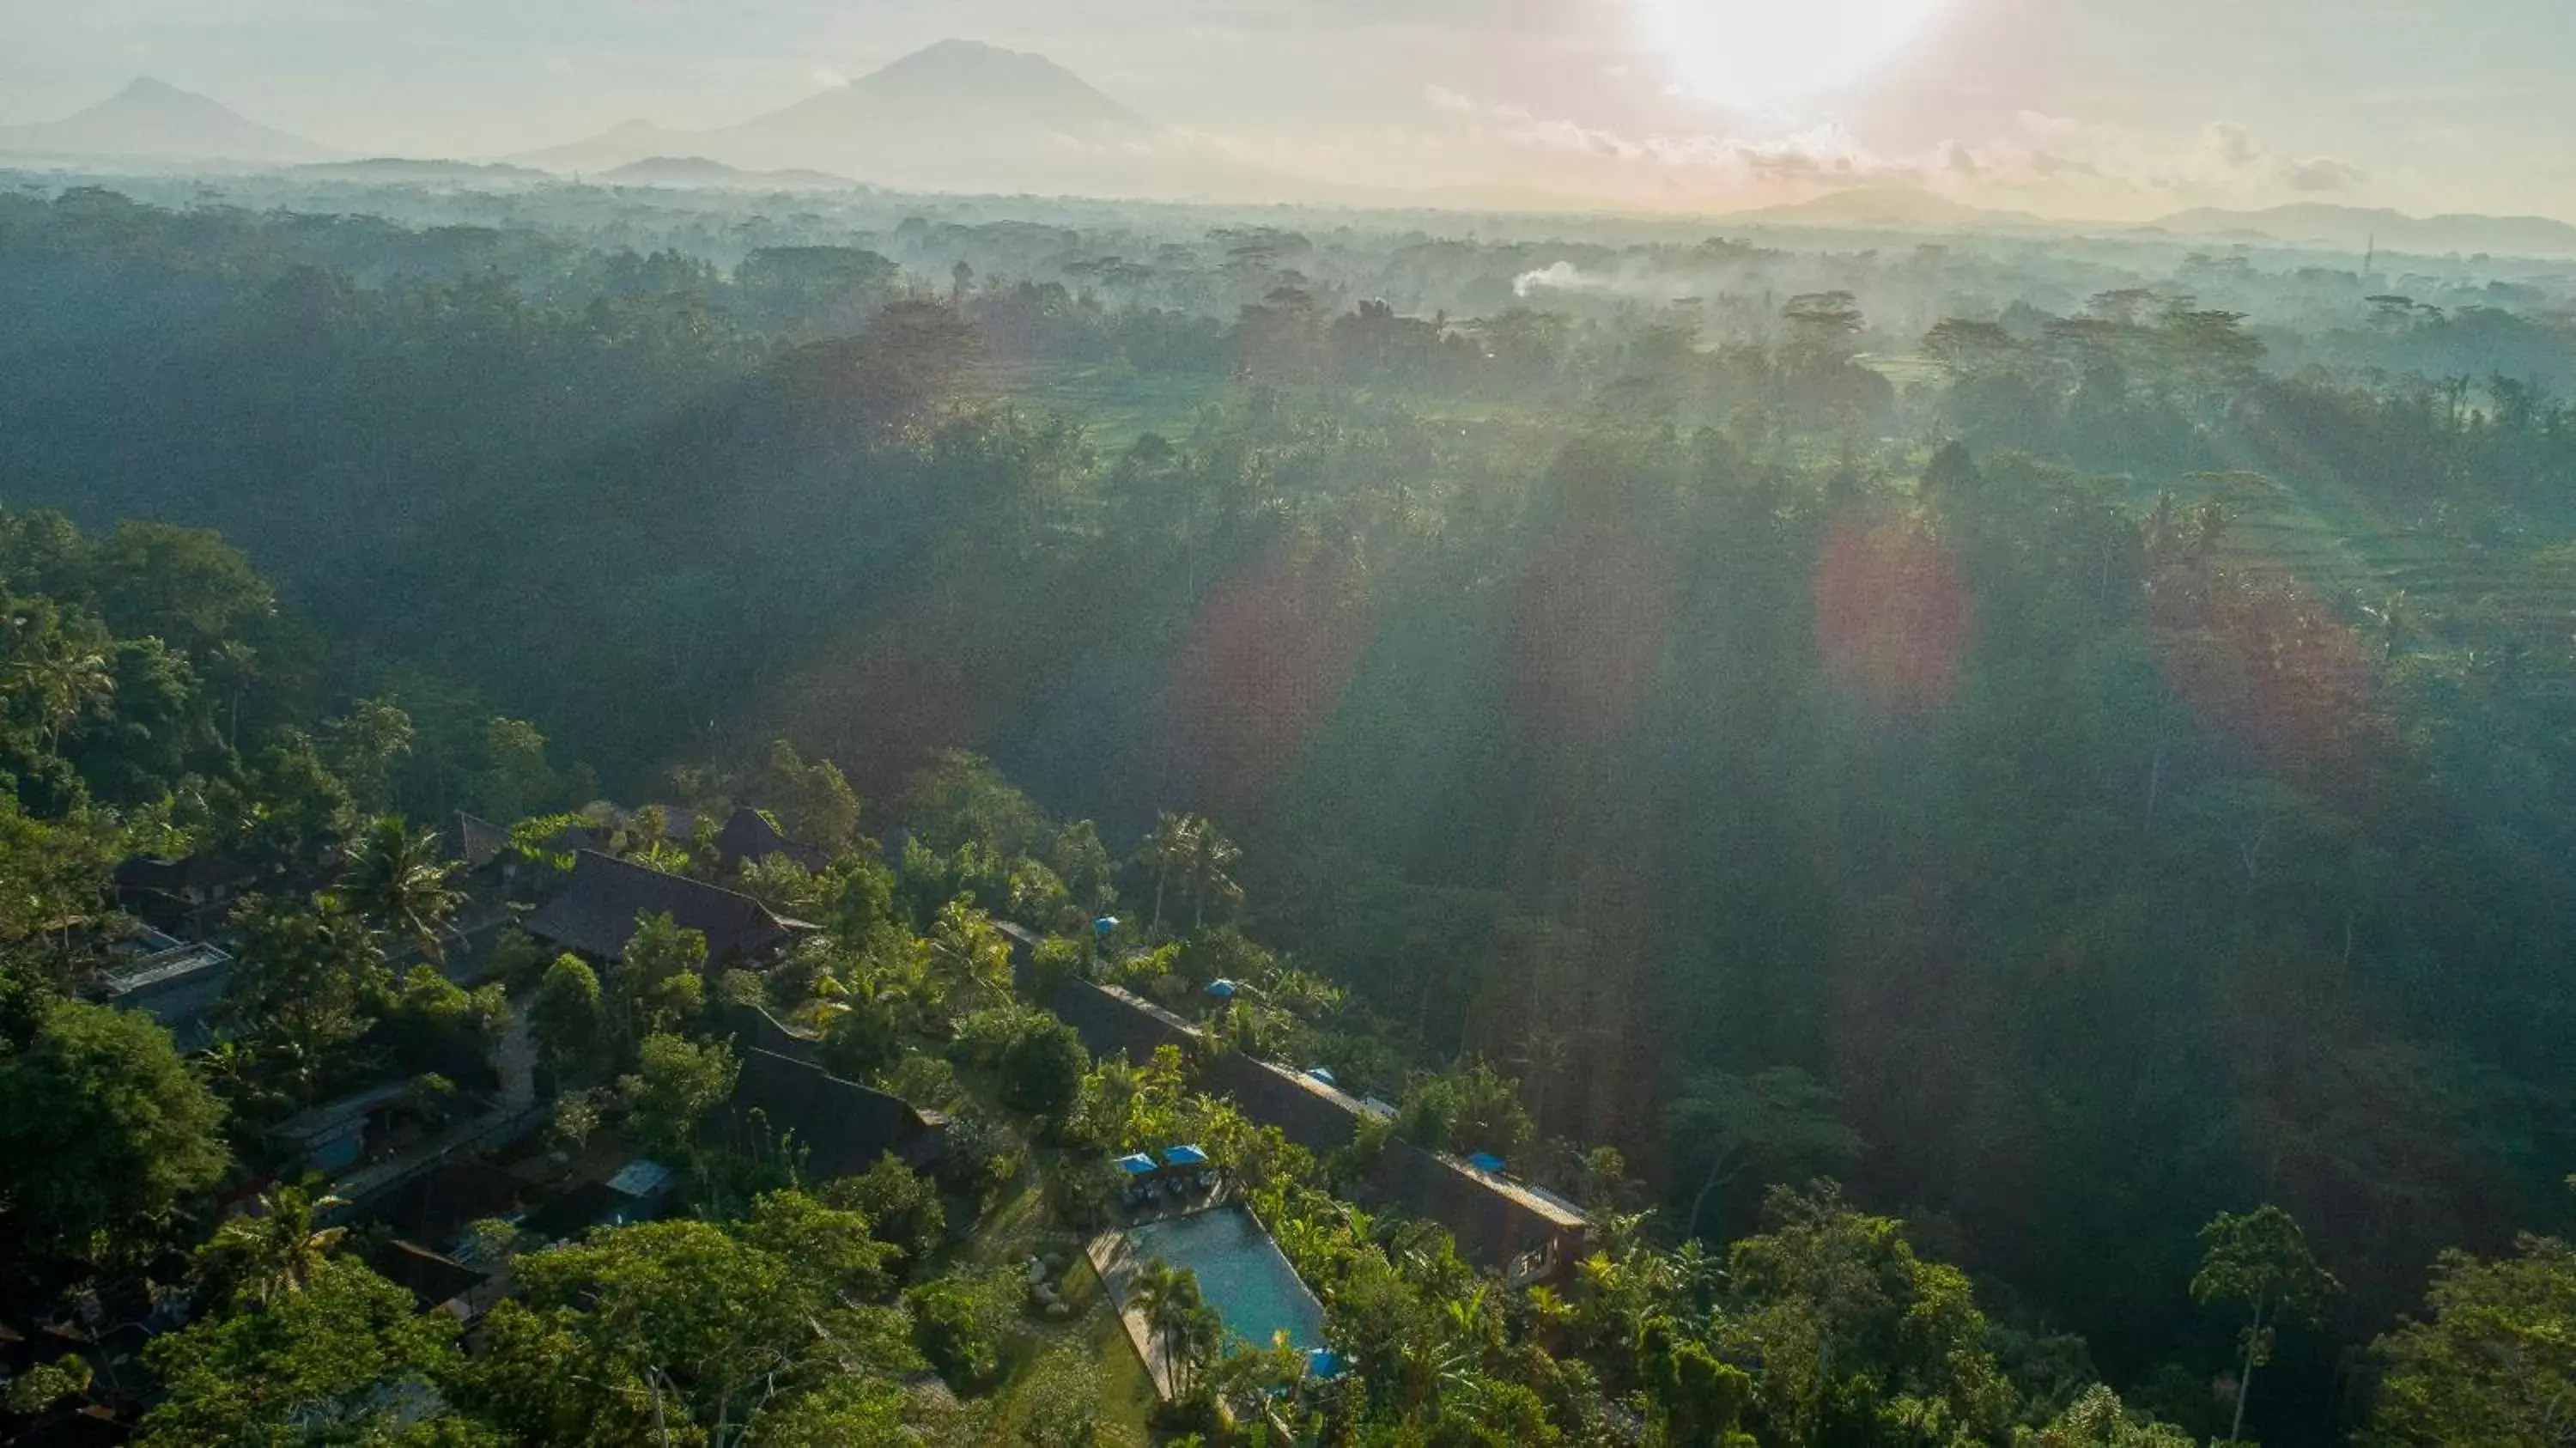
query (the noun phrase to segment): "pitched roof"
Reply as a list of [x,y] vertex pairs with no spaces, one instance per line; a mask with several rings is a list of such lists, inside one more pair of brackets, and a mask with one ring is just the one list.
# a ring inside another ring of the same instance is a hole
[[421,1308],[426,1309],[466,1294],[485,1280],[485,1274],[445,1256],[409,1242],[395,1241],[382,1244],[365,1254],[366,1265],[387,1279],[410,1290]]
[[461,810],[456,817],[456,831],[450,843],[452,856],[470,869],[480,869],[498,859],[512,844],[511,830]]
[[763,814],[748,807],[738,808],[718,833],[714,843],[726,871],[737,871],[745,864],[784,854],[809,871],[821,871],[831,863],[827,852],[790,840]]
[[786,940],[797,928],[745,894],[584,850],[578,854],[570,883],[563,892],[528,918],[525,929],[539,938],[606,961],[621,958],[641,916],[669,914],[680,927],[705,933],[710,964],[755,958]]
[[389,1224],[415,1240],[441,1248],[452,1244],[476,1221],[510,1216],[518,1206],[521,1185],[516,1177],[487,1162],[459,1158],[402,1186],[380,1213]]
[[615,1190],[605,1182],[592,1181],[583,1183],[550,1200],[524,1217],[519,1224],[523,1232],[542,1241],[572,1241],[596,1225],[621,1225],[644,1218],[637,1199]]
[[248,884],[259,876],[256,866],[214,855],[198,854],[175,860],[161,857],[137,856],[120,863],[113,872],[113,884],[122,889],[157,892],[175,895],[190,891],[204,892]]
[[760,1049],[746,1051],[728,1112],[728,1125],[743,1145],[756,1145],[763,1126],[772,1140],[791,1138],[807,1153],[805,1169],[816,1177],[836,1177],[865,1172],[889,1151],[913,1165],[935,1153],[940,1135],[927,1116],[902,1098],[835,1077],[820,1068]]

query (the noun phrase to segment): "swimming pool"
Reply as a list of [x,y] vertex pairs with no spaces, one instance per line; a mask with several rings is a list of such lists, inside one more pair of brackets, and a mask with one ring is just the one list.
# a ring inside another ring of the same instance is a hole
[[1127,1250],[1138,1263],[1154,1259],[1195,1272],[1204,1300],[1218,1312],[1228,1336],[1251,1346],[1266,1349],[1274,1333],[1285,1330],[1290,1345],[1302,1352],[1324,1346],[1322,1307],[1295,1274],[1277,1246],[1246,1209],[1234,1206],[1142,1225],[1127,1231]]

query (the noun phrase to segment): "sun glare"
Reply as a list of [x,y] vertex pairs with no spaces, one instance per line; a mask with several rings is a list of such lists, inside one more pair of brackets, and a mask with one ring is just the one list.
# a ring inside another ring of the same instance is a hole
[[1779,106],[1837,91],[1868,78],[1895,57],[1950,0],[1634,0],[1646,43],[1666,65],[1678,89],[1707,101],[1736,106]]

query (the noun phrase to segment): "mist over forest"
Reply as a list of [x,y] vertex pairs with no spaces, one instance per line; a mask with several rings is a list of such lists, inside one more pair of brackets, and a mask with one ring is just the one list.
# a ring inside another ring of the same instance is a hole
[[[1368,186],[1287,186],[1025,54],[960,45],[758,120],[463,162],[349,156],[141,84],[92,116],[1,134],[0,440],[0,1443],[99,1422],[137,1443],[686,1443],[2555,1444],[2576,1414],[2576,983],[2576,228],[2530,218],[2177,208],[2150,223],[2046,219],[1877,183],[1724,216],[1419,204]],[[1208,1276],[1084,1255],[1165,1209],[1109,1165],[1136,1158],[1191,1213],[1245,1206],[1318,1311],[1320,1340],[1259,1341]],[[1577,1224],[1542,1253],[1390,1173],[1412,1151]],[[792,1070],[911,1123],[839,1168],[830,1113],[786,1120]],[[1327,1130],[1229,1083],[1264,1062],[1367,1109]],[[893,125],[965,85],[1011,97],[929,146]],[[542,1230],[551,1204],[629,1184],[655,1165],[655,1205]],[[508,1187],[434,1237],[429,1196],[465,1162]],[[1116,1051],[1072,1001],[1113,1001],[1184,1043]],[[221,140],[223,165],[135,160],[172,123]],[[163,982],[221,957],[203,1000],[166,1005]]]

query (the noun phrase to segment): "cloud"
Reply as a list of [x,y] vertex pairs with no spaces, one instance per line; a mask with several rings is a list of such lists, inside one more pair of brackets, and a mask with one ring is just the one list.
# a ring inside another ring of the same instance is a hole
[[1804,181],[1849,184],[1921,177],[1924,161],[1882,157],[1865,146],[1838,122],[1828,122],[1769,138],[1707,132],[1635,132],[1542,114],[1522,106],[1483,101],[1445,88],[1431,87],[1425,94],[1434,111],[1466,120],[1475,136],[1538,159],[1588,162],[1671,184],[1694,183],[1707,185]]
[[838,89],[849,85],[849,77],[841,72],[828,67],[816,66],[810,72],[810,78],[816,83],[828,89]]
[[2354,190],[2368,183],[2368,174],[2350,163],[2327,157],[2317,157],[2302,161],[2285,163],[2280,178],[2293,190],[2308,194]]
[[2211,125],[2206,131],[2203,147],[2204,151],[2214,164],[2223,168],[2240,169],[2256,163],[2263,154],[2250,133],[2242,126],[2227,122],[2219,122]]

